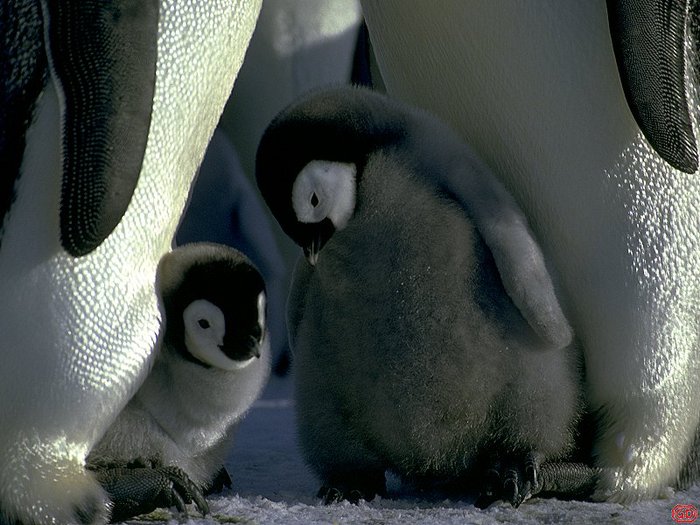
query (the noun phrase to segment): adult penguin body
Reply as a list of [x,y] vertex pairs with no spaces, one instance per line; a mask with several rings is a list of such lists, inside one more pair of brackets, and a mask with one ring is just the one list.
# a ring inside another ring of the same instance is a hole
[[408,9],[400,2],[363,2],[367,24],[385,84],[390,94],[432,111],[449,122],[492,168],[521,205],[549,261],[559,274],[570,318],[585,350],[588,399],[601,418],[595,449],[598,465],[607,468],[596,496],[621,501],[657,496],[677,479],[691,447],[700,416],[700,306],[700,180],[697,175],[696,141],[692,129],[698,108],[694,74],[695,52],[695,5],[691,2],[554,1],[535,4],[524,2],[440,2]]
[[101,522],[107,517],[106,495],[84,467],[86,455],[141,383],[148,368],[160,321],[153,283],[157,262],[168,250],[193,177],[239,67],[261,2],[234,1],[140,1],[118,0],[104,2],[11,0],[0,7],[2,19],[0,153],[3,165],[0,246],[0,345],[5,361],[0,370],[0,508],[3,520],[31,523]]
[[[345,88],[311,94],[281,113],[265,131],[257,155],[257,180],[264,198],[286,233],[303,248],[308,260],[299,260],[290,293],[288,317],[291,347],[294,353],[300,439],[306,459],[323,482],[325,499],[371,497],[384,492],[384,473],[388,468],[408,480],[455,484],[466,493],[471,487],[488,493],[484,471],[493,466],[503,477],[496,496],[517,504],[539,489],[537,473],[542,462],[564,460],[572,448],[575,423],[581,412],[577,354],[542,255],[513,199],[455,134],[433,117],[365,89]],[[585,486],[590,479],[585,471],[578,479]]]

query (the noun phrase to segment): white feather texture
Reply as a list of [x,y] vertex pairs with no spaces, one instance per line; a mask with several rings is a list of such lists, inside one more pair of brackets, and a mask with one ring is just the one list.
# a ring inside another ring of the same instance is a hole
[[299,172],[292,189],[292,205],[298,220],[303,223],[317,223],[329,218],[337,231],[344,228],[354,212],[356,195],[356,168],[355,164],[317,160],[312,160]]
[[[523,208],[562,285],[568,315],[585,350],[588,390],[593,407],[602,409],[607,417],[597,444],[598,464],[609,468],[599,496],[622,501],[658,496],[674,480],[688,451],[700,419],[700,300],[700,178],[670,169],[647,144],[628,109],[618,75],[604,1],[488,2],[439,2],[408,10],[400,1],[362,2],[387,90],[399,98],[432,111],[449,122],[498,174]],[[693,114],[699,107],[692,92]]]
[[192,481],[200,486],[207,486],[224,463],[232,445],[232,434],[237,424],[259,396],[268,378],[270,367],[269,338],[265,337],[260,348],[260,358],[254,358],[248,362],[248,366],[227,370],[219,368],[207,368],[185,359],[173,349],[163,348],[157,358],[152,371],[143,385],[93,451],[94,458],[132,460],[136,450],[142,458],[156,458],[164,464],[178,466],[186,472]]
[[35,124],[30,128],[20,182],[0,247],[0,343],[4,361],[0,374],[0,509],[25,523],[66,523],[76,521],[76,509],[103,520],[106,513],[92,512],[104,505],[103,492],[83,468],[85,456],[142,381],[149,364],[160,323],[154,287],[155,269],[160,258],[169,248],[195,172],[239,68],[260,7],[260,0],[162,0],[160,9],[157,73],[150,134],[140,177],[129,208],[117,228],[93,253],[75,260],[60,249],[58,229],[58,193],[60,185],[59,110],[56,94],[51,83],[42,95]]

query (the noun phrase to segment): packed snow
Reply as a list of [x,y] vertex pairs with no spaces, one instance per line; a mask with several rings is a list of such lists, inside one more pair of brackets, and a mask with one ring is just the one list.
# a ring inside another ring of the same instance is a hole
[[484,510],[474,507],[470,502],[445,499],[428,500],[401,493],[396,482],[389,479],[389,496],[356,505],[346,502],[325,505],[315,497],[319,483],[305,465],[297,447],[291,379],[273,377],[263,397],[257,401],[241,425],[226,466],[233,478],[234,488],[209,498],[211,514],[202,518],[192,506],[188,516],[178,515],[173,509],[157,511],[129,523],[168,523],[207,524],[232,523],[249,525],[336,524],[396,525],[401,524],[517,524],[521,525],[567,523],[629,524],[645,525],[674,524],[672,512],[675,505],[693,505],[700,508],[700,485],[687,491],[670,494],[667,499],[637,503],[626,506],[610,503],[595,503],[533,498],[516,509],[505,503],[497,503]]

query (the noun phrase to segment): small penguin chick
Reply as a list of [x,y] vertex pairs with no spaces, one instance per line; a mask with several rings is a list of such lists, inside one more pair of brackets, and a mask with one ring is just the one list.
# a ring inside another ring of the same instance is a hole
[[[466,493],[475,487],[488,497],[507,500],[516,505],[547,487],[567,496],[592,488],[597,473],[586,466],[565,462],[574,445],[575,426],[582,410],[579,355],[538,245],[516,203],[490,172],[449,128],[434,117],[362,88],[338,88],[310,94],[277,116],[266,130],[258,150],[256,174],[261,192],[284,231],[305,251],[297,265],[288,302],[288,324],[294,357],[299,438],[305,458],[322,482],[321,496],[328,502],[343,498],[354,500],[384,493],[386,469],[416,484],[456,485]],[[495,482],[484,476],[495,472]]]
[[[154,466],[180,469],[189,480],[200,490],[207,491],[222,468],[231,444],[232,434],[237,424],[261,392],[269,374],[270,360],[265,323],[265,292],[262,277],[246,257],[232,248],[208,243],[193,243],[176,248],[161,259],[158,267],[156,287],[164,317],[154,365],[145,381],[89,456],[87,463],[97,470],[146,463]],[[138,469],[132,469],[128,476],[134,476]],[[148,477],[154,475],[141,468]]]

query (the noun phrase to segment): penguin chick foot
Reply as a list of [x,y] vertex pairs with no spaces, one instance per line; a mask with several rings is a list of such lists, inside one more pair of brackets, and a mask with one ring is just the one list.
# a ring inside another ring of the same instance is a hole
[[516,463],[508,462],[501,465],[497,464],[486,472],[486,487],[475,503],[476,507],[485,508],[495,501],[501,500],[509,502],[516,508],[523,502],[536,495],[554,497],[561,499],[575,499],[582,500],[589,499],[595,490],[601,470],[581,463],[556,462],[544,463],[540,465],[536,455],[531,452],[520,465]]
[[530,452],[524,458],[501,461],[494,461],[491,467],[486,470],[483,490],[475,503],[478,508],[485,508],[494,502],[500,500],[506,501],[516,508],[522,503],[540,491],[540,461],[538,453]]
[[337,478],[321,487],[316,496],[322,500],[326,505],[343,501],[348,501],[352,503],[357,504],[360,500],[371,501],[377,496],[386,496],[386,481],[383,473],[375,475],[349,476],[342,479]]
[[581,463],[554,462],[541,464],[539,475],[539,483],[536,491],[533,495],[553,496],[562,499],[587,500],[591,498],[598,484],[602,469]]
[[173,466],[159,466],[154,468],[142,467],[120,467],[96,471],[96,477],[112,501],[112,511],[110,519],[112,523],[126,520],[139,515],[151,512],[157,508],[164,508],[175,507],[180,514],[187,515],[186,504],[194,503],[203,516],[209,513],[209,507],[201,491],[180,468]]

